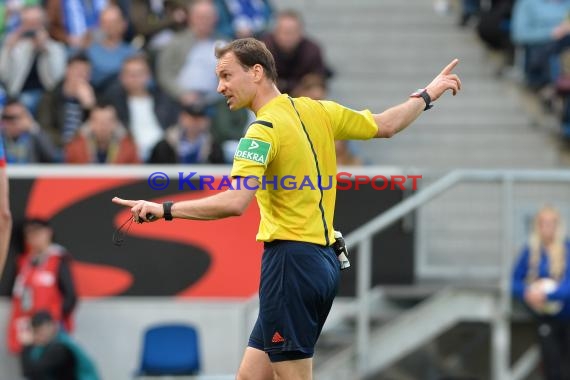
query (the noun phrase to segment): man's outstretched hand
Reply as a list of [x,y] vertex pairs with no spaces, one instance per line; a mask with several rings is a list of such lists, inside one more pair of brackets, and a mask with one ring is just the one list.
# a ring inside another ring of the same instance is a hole
[[436,100],[444,94],[447,90],[451,90],[454,96],[461,90],[461,81],[458,75],[453,73],[452,72],[459,62],[459,59],[455,59],[445,67],[438,76],[436,76],[430,84],[426,88],[427,91],[432,101]]
[[[121,205],[127,207],[131,207],[131,212],[133,216],[134,221],[138,223],[149,222],[153,222],[163,218],[164,214],[163,206],[160,204],[143,200],[127,200],[116,197],[115,196],[112,200],[113,203]],[[146,216],[151,216],[149,215],[154,215],[150,219]]]

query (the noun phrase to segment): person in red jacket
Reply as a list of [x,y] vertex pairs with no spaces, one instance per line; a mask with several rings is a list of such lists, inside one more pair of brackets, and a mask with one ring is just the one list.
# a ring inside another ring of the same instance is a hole
[[71,257],[64,247],[53,242],[53,230],[48,220],[41,219],[29,219],[24,224],[23,229],[26,249],[17,262],[18,272],[13,289],[11,314],[8,327],[8,348],[12,353],[19,354],[22,348],[22,334],[29,330],[30,317],[39,310],[46,310],[50,312],[54,319],[61,323],[66,331],[71,332],[73,328],[72,314],[77,302],[77,296],[70,266],[71,262]]
[[87,122],[77,133],[73,139],[66,145],[64,154],[66,163],[81,164],[94,164],[98,163],[105,164],[135,164],[140,163],[139,154],[135,143],[132,137],[118,119],[116,109],[112,104],[104,103],[98,103],[90,112]]

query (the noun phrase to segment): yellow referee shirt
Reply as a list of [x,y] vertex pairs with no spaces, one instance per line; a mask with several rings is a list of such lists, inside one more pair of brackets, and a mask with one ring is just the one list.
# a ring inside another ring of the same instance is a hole
[[244,178],[250,176],[258,178],[260,185],[256,193],[261,215],[259,230],[257,236],[258,241],[288,240],[309,242],[328,246],[334,242],[333,220],[336,196],[336,167],[335,140],[358,139],[370,139],[376,135],[378,129],[369,110],[358,112],[329,101],[317,101],[307,98],[291,98],[283,93],[270,101],[259,110],[254,121],[247,130],[245,137],[241,139],[235,154],[231,176]]

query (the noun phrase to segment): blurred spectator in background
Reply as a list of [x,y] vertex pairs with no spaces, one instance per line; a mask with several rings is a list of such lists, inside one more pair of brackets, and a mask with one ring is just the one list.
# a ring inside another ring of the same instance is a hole
[[308,97],[315,100],[322,100],[326,99],[327,95],[327,86],[325,77],[323,75],[316,73],[312,73],[304,76],[291,94],[291,96],[296,97]]
[[105,103],[114,105],[120,122],[129,130],[137,146],[141,161],[147,161],[151,150],[162,137],[166,128],[176,123],[179,108],[177,103],[153,84],[152,75],[146,57],[142,55],[136,55],[125,60],[122,67],[118,83],[110,87],[103,96]]
[[33,6],[42,4],[40,0],[5,0],[0,3],[0,40],[4,38],[6,34],[9,34],[16,30],[20,24],[21,20],[21,12],[22,8],[29,6]]
[[98,163],[121,164],[135,164],[140,162],[138,152],[135,143],[124,126],[118,120],[115,108],[112,105],[101,103],[94,106],[90,113],[85,125],[81,127],[74,137],[65,147],[65,162],[75,164],[91,164]]
[[217,18],[216,8],[210,0],[197,0],[189,7],[188,28],[184,31],[178,33],[160,53],[157,64],[157,75],[160,86],[172,97],[181,103],[187,105],[197,102],[204,103],[211,103],[222,98],[216,91],[218,82],[215,74],[216,60],[214,52],[216,42],[215,29]]
[[189,6],[188,29],[179,33],[160,53],[157,64],[157,77],[162,88],[172,97],[183,105],[204,104],[208,105],[211,111],[211,131],[215,146],[219,146],[223,148],[225,162],[231,163],[237,146],[237,141],[241,138],[249,116],[248,111],[244,109],[234,112],[230,111],[224,98],[217,93],[218,80],[215,74],[216,60],[214,53],[217,40],[216,25],[218,19],[217,10],[211,0],[197,0]]
[[211,121],[205,106],[198,104],[184,106],[180,113],[179,119],[177,124],[167,129],[164,139],[157,143],[152,152],[149,163],[181,163],[188,164],[211,163],[218,163],[223,161],[219,147],[213,145],[212,137],[209,130]]
[[46,29],[46,14],[40,6],[25,7],[21,12],[21,24],[16,30],[6,37],[0,53],[0,78],[6,86],[8,94],[12,97],[18,97],[34,115],[43,90],[50,90],[60,81],[64,74],[66,61],[66,53],[64,45],[51,39]]
[[515,0],[494,0],[490,8],[481,12],[479,21],[477,25],[477,32],[480,38],[486,45],[490,49],[504,53],[504,66],[512,66],[514,63],[514,55],[515,51],[514,46],[511,40],[511,24],[512,12]]
[[187,14],[187,5],[190,0],[132,0],[130,8],[130,16],[137,39],[142,39],[141,45],[148,51],[152,53],[159,50],[169,42],[176,32],[183,30],[186,26]]
[[86,354],[60,327],[48,311],[39,311],[31,317],[31,329],[24,335],[25,345],[21,355],[21,361],[22,373],[27,380],[98,380],[99,376],[93,362]]
[[349,143],[349,140],[336,140],[335,143],[336,155],[337,165],[342,166],[360,166],[364,164],[361,158],[354,154]]
[[134,47],[124,41],[127,23],[119,7],[115,5],[110,5],[101,12],[100,17],[100,38],[93,41],[86,51],[92,66],[92,71],[91,82],[97,94],[103,93],[108,85],[115,81],[120,70],[123,62],[129,56],[134,55],[137,51]]
[[25,250],[18,260],[17,265],[17,275],[13,289],[11,314],[8,327],[8,347],[12,353],[20,353],[25,335],[29,329],[31,316],[41,310],[48,310],[54,318],[59,323],[68,331],[73,331],[73,321],[72,317],[77,301],[75,285],[71,270],[71,256],[62,245],[54,243],[54,232],[49,220],[35,218],[26,220],[23,224],[23,231]]
[[210,112],[212,117],[210,130],[215,146],[221,147],[223,154],[223,162],[231,164],[233,161],[235,151],[250,122],[254,120],[252,113],[246,109],[242,109],[234,111],[230,111],[225,99],[225,97],[211,106],[212,112]]
[[49,21],[48,30],[50,35],[53,39],[61,42],[68,46],[71,51],[84,50],[90,42],[94,32],[98,26],[100,14],[107,5],[107,1],[103,0],[44,0],[45,6]]
[[305,36],[303,22],[300,14],[295,11],[288,10],[280,12],[277,16],[276,23],[273,32],[267,35],[262,39],[275,58],[276,67],[279,76],[278,81],[278,87],[281,92],[290,94],[295,92],[297,87],[305,76],[309,74],[316,74],[328,79],[332,74],[325,64],[320,47],[314,42]]
[[218,33],[230,39],[237,38],[258,37],[267,31],[268,27],[273,15],[273,8],[268,0],[214,0],[219,15],[217,29]]
[[521,252],[514,270],[512,282],[512,291],[515,298],[523,302],[531,311],[537,323],[538,338],[542,354],[543,368],[547,380],[570,379],[570,242],[566,238],[565,226],[558,211],[551,207],[542,207],[535,217],[532,231],[527,244]]
[[557,41],[570,32],[566,25],[565,19],[569,16],[570,8],[570,0],[517,0],[514,6],[512,20],[512,38],[514,43],[522,46],[525,50],[525,65],[524,70],[527,84],[533,91],[538,91],[554,81],[552,70],[552,62],[556,52]]
[[564,40],[568,45],[561,45],[560,47],[561,51],[559,56],[560,70],[560,75],[556,81],[556,89],[562,100],[562,113],[561,117],[563,134],[566,139],[570,139],[570,38],[565,36]]
[[2,113],[1,118],[1,131],[4,141],[7,162],[20,164],[41,163],[52,163],[61,161],[61,155],[54,145],[50,138],[41,128],[23,104],[17,100],[8,100]]
[[77,364],[72,351],[62,343],[56,340],[58,333],[59,327],[48,312],[40,311],[32,316],[30,326],[30,330],[22,334],[22,338],[23,348],[21,356],[22,375],[29,380],[42,380],[47,379],[70,380],[77,380],[76,373]]
[[481,9],[481,0],[462,0],[461,3],[462,4],[461,9],[461,16],[459,22],[459,26],[466,26],[472,18],[478,15]]
[[79,128],[84,122],[87,116],[88,111],[95,105],[96,101],[95,92],[89,81],[91,76],[91,64],[87,56],[83,53],[78,53],[70,58],[68,62],[64,78],[53,90],[45,93],[44,94],[38,108],[38,120],[43,130],[49,133],[54,143],[61,148],[73,137]]

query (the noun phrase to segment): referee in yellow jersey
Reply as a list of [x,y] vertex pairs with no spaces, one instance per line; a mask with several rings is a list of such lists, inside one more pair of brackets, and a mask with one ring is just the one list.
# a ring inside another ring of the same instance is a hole
[[[312,378],[312,359],[314,348],[337,291],[340,267],[332,245],[334,241],[333,221],[336,193],[336,175],[335,140],[352,139],[388,138],[407,127],[448,89],[457,94],[461,87],[459,77],[451,72],[458,62],[454,60],[426,87],[413,93],[408,100],[379,114],[349,109],[331,101],[317,101],[306,98],[293,98],[279,92],[276,86],[277,74],[273,57],[264,44],[254,39],[238,39],[218,49],[216,73],[219,79],[218,92],[224,95],[231,110],[250,108],[256,116],[236,150],[232,171],[233,189],[203,199],[163,204],[114,198],[112,202],[130,207],[135,221],[142,222],[176,218],[208,220],[241,215],[256,195],[262,217],[256,239],[264,242],[260,287],[260,311],[237,375],[238,379],[257,380],[274,379],[303,380]],[[298,190],[299,184],[307,177],[314,186]],[[291,190],[291,183],[297,182],[297,189]],[[285,176],[293,182],[281,181]]]

